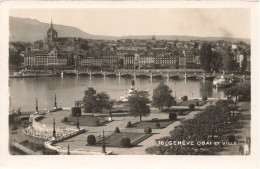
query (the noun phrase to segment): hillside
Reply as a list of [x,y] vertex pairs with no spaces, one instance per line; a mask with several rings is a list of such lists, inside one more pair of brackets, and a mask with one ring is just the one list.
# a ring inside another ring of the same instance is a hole
[[[38,40],[42,40],[46,37],[46,33],[50,26],[50,24],[46,23],[39,22],[38,20],[26,18],[22,18],[10,17],[10,23],[9,21],[10,30],[11,38],[10,36],[10,41],[14,41],[33,42]],[[88,34],[81,30],[75,27],[60,25],[53,24],[54,29],[58,32],[58,37],[74,37],[91,38],[95,38],[95,35]]]
[[[46,31],[49,29],[50,25],[49,23],[44,23],[34,19],[25,18],[9,17],[10,21],[9,23],[10,29],[10,41],[15,42],[15,41],[32,42],[39,40],[43,40],[46,36]],[[75,27],[70,26],[60,25],[53,24],[54,29],[58,32],[58,37],[79,37],[89,39],[89,38],[94,39],[104,39],[108,40],[123,39],[150,39],[153,35],[135,36],[124,36],[120,37],[110,36],[95,35],[87,33]],[[247,43],[251,43],[249,39],[245,39],[228,37],[204,37],[186,36],[164,35],[156,35],[156,39],[174,40],[178,39],[179,40],[183,40],[187,41],[192,40],[224,40],[233,42],[234,41],[239,41],[239,40],[243,41]]]

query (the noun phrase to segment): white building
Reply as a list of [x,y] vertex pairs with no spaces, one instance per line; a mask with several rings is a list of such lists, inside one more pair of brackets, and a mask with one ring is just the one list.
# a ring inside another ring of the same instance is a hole
[[238,54],[236,60],[238,64],[239,62],[240,69],[242,67],[242,63],[244,58],[244,56],[240,54]]

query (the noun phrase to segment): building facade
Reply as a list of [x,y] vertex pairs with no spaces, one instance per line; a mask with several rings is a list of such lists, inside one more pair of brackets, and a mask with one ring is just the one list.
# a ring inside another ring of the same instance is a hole
[[135,60],[135,56],[130,54],[126,55],[124,57],[124,69],[134,69]]

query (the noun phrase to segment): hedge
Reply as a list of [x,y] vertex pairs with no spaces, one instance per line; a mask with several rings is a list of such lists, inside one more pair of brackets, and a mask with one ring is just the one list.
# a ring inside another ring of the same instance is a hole
[[188,99],[188,97],[187,96],[183,96],[182,99],[182,101],[187,101]]
[[128,128],[132,127],[131,121],[129,121],[126,126],[126,128]]
[[81,116],[81,108],[77,107],[73,107],[72,106],[71,111],[72,116]]
[[145,135],[146,134],[150,134],[152,131],[153,130],[149,127],[146,127],[144,130]]
[[192,110],[196,107],[195,106],[194,104],[190,104],[189,107],[190,110]]
[[63,121],[66,122],[68,121],[68,117],[64,117]]
[[118,127],[116,127],[114,133],[120,133],[120,131]]
[[123,147],[130,147],[131,145],[130,139],[127,137],[123,138],[120,140],[120,145]]
[[95,145],[96,143],[96,139],[94,135],[89,135],[87,138],[87,143],[90,145]]
[[171,112],[170,114],[169,112],[169,119],[172,120],[176,120],[177,118],[177,114],[175,112]]

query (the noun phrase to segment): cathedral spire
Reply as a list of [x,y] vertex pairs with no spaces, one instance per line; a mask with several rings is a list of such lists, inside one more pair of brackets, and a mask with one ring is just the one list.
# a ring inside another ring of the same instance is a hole
[[51,20],[51,29],[53,29],[52,21],[52,17]]

